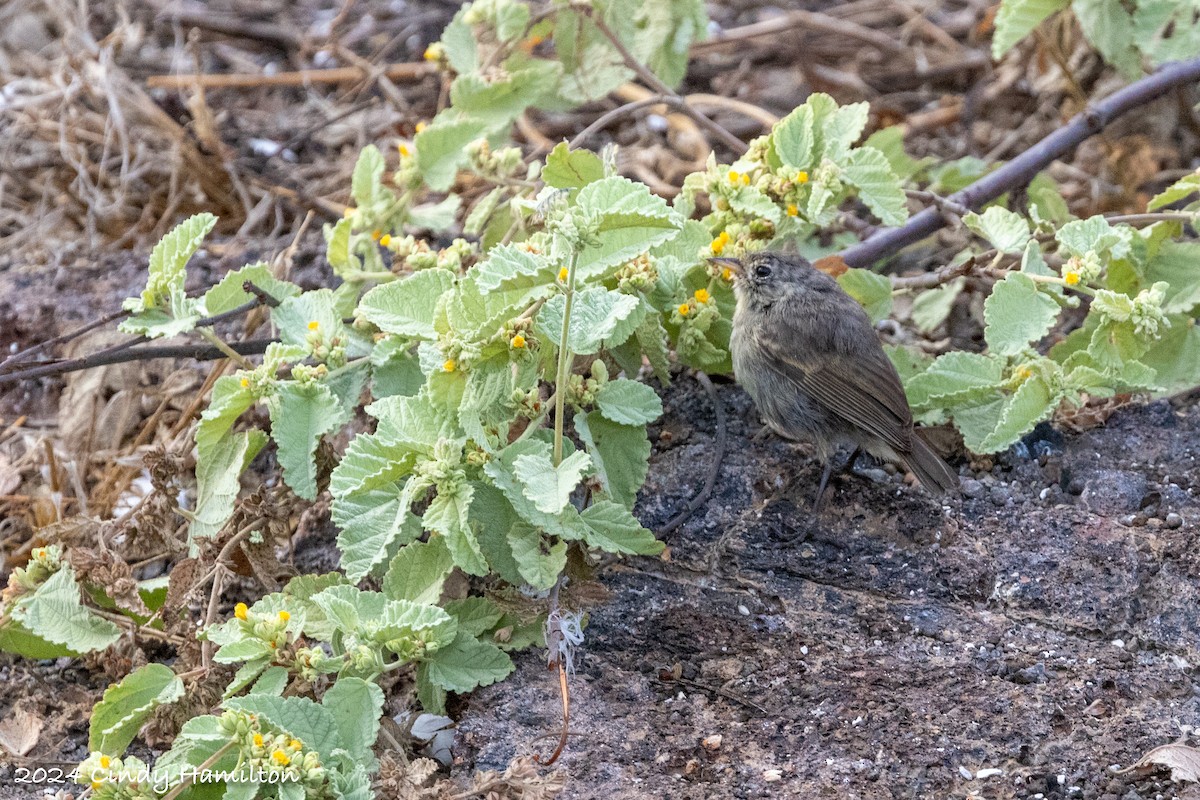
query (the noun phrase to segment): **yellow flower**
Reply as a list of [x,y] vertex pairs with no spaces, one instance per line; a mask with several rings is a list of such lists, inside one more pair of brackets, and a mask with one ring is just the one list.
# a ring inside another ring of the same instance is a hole
[[455,371],[456,367],[456,363],[453,359],[449,359],[444,362],[443,367],[444,372],[451,372]]
[[101,768],[106,769],[110,768],[111,761],[110,757],[106,755],[101,755],[99,762]]
[[730,281],[732,278],[732,270],[727,267],[722,269],[721,276],[723,280]]
[[740,177],[741,183],[744,185],[750,185],[750,176],[747,174],[742,174]]
[[240,385],[242,389],[249,388],[250,383],[247,378],[243,377],[240,381]]
[[379,243],[383,235],[383,231],[378,229],[374,229],[371,234],[372,239]]
[[291,759],[282,749],[277,749],[272,753],[271,757],[274,762],[281,766],[286,766],[290,764]]
[[402,142],[398,144],[398,149],[399,153],[402,157],[406,157],[410,156],[411,152],[409,148],[406,143]]
[[308,330],[313,331],[317,331],[320,326],[319,321],[313,320],[308,323],[307,326]]
[[710,245],[712,251],[714,255],[720,255],[724,249],[726,245],[730,242],[731,238],[727,231],[722,231],[714,241]]
[[424,121],[418,121],[415,125],[414,129],[416,133],[422,133],[426,128],[428,124]]
[[685,303],[678,306],[678,313],[682,316],[686,317],[690,313],[690,308],[689,304]]
[[278,612],[278,617],[281,622],[286,622],[290,620],[290,614],[287,610],[282,610]]
[[254,746],[259,747],[263,746],[264,739],[262,733],[255,733],[252,738]]
[[521,349],[526,347],[526,341],[522,334],[515,334],[510,341],[510,343],[513,348]]
[[441,59],[444,49],[439,43],[433,43],[428,46],[424,52],[423,58],[428,61],[437,61]]
[[104,782],[97,780],[93,780],[91,783],[92,790],[97,790],[101,788]]
[[807,183],[809,180],[809,176],[808,172],[802,170],[797,172],[794,179],[796,183]]
[[294,750],[298,750],[302,749],[303,745],[301,741],[297,739],[292,739],[289,743],[289,747]]
[[738,172],[730,170],[727,176],[730,183],[735,185],[739,182],[740,176]]
[[385,234],[379,239],[379,244],[385,248],[390,246],[392,238],[389,234]]
[[354,207],[346,207],[343,212],[343,218],[349,218],[354,214],[356,210]]
[[234,612],[235,617],[241,620],[246,620],[248,615],[248,608],[246,604],[240,602],[236,604]]
[[711,298],[709,292],[704,288],[694,291],[694,297],[697,302],[702,303],[708,303]]
[[564,283],[567,281],[569,273],[567,268],[563,266],[560,270],[558,274],[558,280]]
[[788,204],[786,211],[787,215],[794,217],[798,215],[798,207],[794,204]]
[[46,553],[45,548],[37,548],[32,551],[31,555],[35,558],[39,559],[44,557]]
[[1069,271],[1063,274],[1063,278],[1065,283],[1070,286],[1074,286],[1080,283],[1081,277],[1079,272],[1075,271]]
[[1032,371],[1027,365],[1022,365],[1014,372],[1019,381],[1024,381],[1032,375]]

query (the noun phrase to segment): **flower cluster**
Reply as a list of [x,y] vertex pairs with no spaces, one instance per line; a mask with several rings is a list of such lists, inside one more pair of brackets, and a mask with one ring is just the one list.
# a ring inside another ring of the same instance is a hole
[[1131,322],[1137,335],[1157,338],[1160,334],[1160,328],[1170,327],[1170,323],[1162,308],[1168,283],[1159,281],[1132,298],[1122,293],[1104,289],[1098,290],[1092,303],[1092,309],[1111,322]]
[[1081,256],[1072,256],[1063,267],[1062,272],[1063,282],[1069,286],[1074,286],[1082,284],[1086,285],[1098,279],[1103,271],[1103,265],[1098,255],[1094,251],[1090,251]]
[[238,761],[243,774],[272,776],[277,784],[286,781],[302,784],[308,800],[317,800],[337,796],[328,782],[326,772],[316,751],[307,749],[302,741],[284,732],[272,732],[264,730],[258,717],[247,712],[230,710],[220,716],[218,726],[236,742],[239,753]]
[[9,575],[7,586],[0,597],[0,601],[7,603],[21,596],[34,591],[50,577],[60,570],[63,564],[61,548],[57,545],[33,548],[30,559],[24,567],[17,567]]
[[289,644],[291,640],[288,631],[291,614],[285,610],[281,610],[273,615],[251,612],[247,604],[238,602],[235,607],[234,616],[239,622],[241,630],[245,633],[266,643],[269,648],[277,651]]

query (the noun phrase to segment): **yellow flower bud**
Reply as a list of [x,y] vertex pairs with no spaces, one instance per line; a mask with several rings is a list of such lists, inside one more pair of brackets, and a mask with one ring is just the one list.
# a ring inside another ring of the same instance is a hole
[[301,741],[297,739],[292,739],[289,743],[289,747],[294,750],[298,750],[302,749],[303,745]]
[[457,366],[456,363],[453,359],[449,359],[444,362],[443,367],[444,372],[454,372]]
[[690,311],[690,304],[685,303],[678,306],[678,313],[682,316],[686,317]]
[[111,764],[111,760],[109,756],[105,755],[101,755],[99,761],[100,767],[104,769],[108,769]]
[[236,604],[234,612],[235,617],[241,620],[246,620],[248,615],[248,608],[246,604],[240,602]]
[[423,58],[428,61],[439,61],[444,51],[443,47],[438,43],[433,43],[428,46],[424,52]]
[[371,236],[374,241],[379,242],[383,235],[383,231],[379,230],[380,229],[376,229],[372,231]]
[[694,291],[694,297],[697,302],[702,303],[708,303],[710,299],[710,293],[704,288]]
[[282,749],[276,749],[271,756],[272,760],[277,764],[281,766],[286,766],[291,763],[291,759]]
[[1074,286],[1080,283],[1081,277],[1079,272],[1073,271],[1064,272],[1063,278],[1065,283],[1070,286]]
[[402,142],[398,144],[398,148],[399,154],[403,157],[408,157],[411,153],[410,149],[406,143]]
[[313,331],[317,331],[320,326],[319,321],[315,320],[308,322],[307,326],[308,330]]
[[569,274],[567,267],[560,268],[558,275],[558,280],[564,283],[567,281]]
[[730,183],[736,185],[739,181],[740,176],[738,172],[730,170],[727,176]]
[[786,211],[787,215],[794,217],[798,215],[798,207],[794,204],[788,204]]
[[390,246],[392,238],[389,234],[385,234],[379,239],[379,244],[385,248]]
[[513,348],[521,349],[526,347],[526,341],[522,334],[515,334],[510,341],[510,343]]
[[259,733],[255,733],[252,738],[253,744],[257,747],[262,747],[264,742],[263,734]]
[[346,207],[343,212],[343,218],[349,218],[354,214],[356,210],[354,207]]
[[794,178],[794,181],[801,184],[809,182],[809,176],[808,172],[802,170],[797,172]]
[[420,133],[424,131],[427,127],[427,123],[424,121],[418,121],[414,128],[416,133]]
[[242,389],[249,388],[250,383],[247,378],[243,377],[240,381],[240,385]]
[[730,281],[732,278],[732,270],[727,267],[722,269],[721,276],[723,280]]
[[286,622],[290,620],[290,614],[287,610],[282,610],[278,612],[278,617],[281,622]]
[[93,780],[91,783],[91,787],[93,791],[97,790],[101,788],[103,784],[103,782],[99,780]]
[[747,174],[742,174],[740,177],[741,183],[744,185],[749,185],[751,181],[750,180],[750,176]]

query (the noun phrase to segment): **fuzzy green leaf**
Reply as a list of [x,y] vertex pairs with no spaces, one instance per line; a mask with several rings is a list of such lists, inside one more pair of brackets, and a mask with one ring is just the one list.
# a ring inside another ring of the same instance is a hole
[[427,542],[414,542],[401,548],[391,562],[382,582],[381,589],[388,598],[398,600],[407,600],[418,603],[433,604],[439,600],[444,582],[454,567],[454,563],[443,537],[433,537]]
[[101,701],[93,708],[90,724],[88,750],[114,757],[120,757],[136,735],[142,724],[158,706],[173,702],[183,695],[183,683],[168,666],[160,664],[148,664],[139,668],[106,690]]
[[657,555],[663,551],[664,547],[663,543],[655,539],[653,533],[643,527],[626,507],[617,502],[602,500],[584,510],[580,515],[587,528],[585,539],[589,545],[613,553],[645,555]]
[[991,395],[1003,381],[1005,360],[997,357],[959,351],[952,351],[939,357],[924,371],[906,381],[905,388],[909,401],[916,408],[953,407]]
[[1177,202],[1200,191],[1200,171],[1185,176],[1151,199],[1147,206],[1147,211],[1154,211]]
[[483,136],[487,129],[487,124],[482,120],[466,117],[451,121],[448,117],[444,122],[440,114],[440,118],[413,138],[417,151],[417,163],[423,178],[428,186],[435,191],[447,191],[455,179],[459,165],[465,161],[464,149],[468,143]]
[[523,522],[513,526],[508,535],[508,542],[522,578],[533,588],[544,591],[552,588],[566,565],[567,555],[567,543],[563,540],[549,541],[537,528]]
[[1054,299],[1038,289],[1037,284],[1025,273],[1011,273],[1003,280],[997,283],[984,305],[985,326],[985,338],[992,353],[1003,355],[1016,355],[1046,335],[1058,319],[1060,307]]
[[927,334],[932,333],[947,319],[957,298],[965,285],[965,278],[959,277],[939,287],[918,294],[913,300],[911,311],[911,317],[918,330]]
[[605,177],[603,162],[595,153],[587,150],[578,150],[570,151],[566,142],[561,142],[548,154],[541,178],[549,186],[557,188],[580,188]]
[[438,336],[433,325],[435,307],[441,295],[454,285],[455,279],[451,271],[440,269],[430,269],[417,272],[401,280],[382,284],[368,291],[359,302],[359,312],[368,320],[384,331],[403,336],[432,340]]
[[838,282],[845,291],[862,305],[873,323],[885,318],[891,313],[892,304],[892,286],[888,277],[867,269],[851,268],[838,277]]
[[564,509],[572,492],[578,484],[581,476],[590,466],[591,460],[585,451],[575,451],[555,467],[547,455],[540,453],[525,454],[517,457],[514,463],[514,473],[522,485],[525,496],[543,513],[555,515]]
[[301,291],[295,284],[275,278],[266,264],[259,262],[228,273],[214,286],[205,293],[201,301],[203,312],[207,315],[216,315],[235,309],[257,298],[245,290],[242,285],[248,281],[278,301],[297,295]]
[[409,512],[407,505],[401,501],[399,488],[394,484],[385,487],[343,496],[335,495],[331,508],[332,521],[341,529],[336,541],[342,554],[341,565],[351,580],[360,580],[387,557],[394,547],[414,541],[421,533],[420,519]]
[[482,576],[488,573],[488,566],[475,535],[469,524],[469,510],[473,489],[469,483],[464,483],[454,492],[439,492],[430,503],[422,518],[425,529],[441,534],[456,566],[468,574]]
[[201,453],[196,465],[197,491],[196,507],[189,531],[189,537],[195,547],[195,539],[215,537],[232,514],[237,496],[240,490],[240,475],[267,442],[267,435],[258,429],[223,436]]
[[594,464],[604,492],[607,496],[629,508],[633,506],[638,492],[646,478],[651,447],[644,426],[620,424],[606,419],[599,410],[587,414],[579,413],[574,417],[574,425],[577,433],[586,446]]
[[458,630],[466,632],[474,636],[479,637],[494,628],[504,616],[504,612],[486,597],[478,596],[472,596],[456,600],[448,601],[443,608],[457,621]]
[[9,613],[12,619],[42,640],[67,647],[73,653],[79,654],[106,649],[121,637],[121,629],[111,622],[95,615],[82,605],[80,589],[73,570],[65,565],[37,588],[33,594],[20,598]]
[[873,214],[884,224],[890,226],[900,226],[908,217],[906,198],[900,180],[893,171],[886,157],[878,150],[867,146],[851,151],[846,158],[842,173],[844,180],[857,188],[859,197]]
[[384,698],[383,690],[376,684],[356,677],[342,676],[323,695],[321,705],[330,712],[337,730],[338,745],[356,757],[364,759],[374,768],[372,750],[378,733]]
[[259,715],[268,724],[300,740],[305,748],[315,750],[323,761],[332,758],[334,750],[342,747],[335,718],[329,709],[305,697],[293,696],[284,698],[265,695],[251,695],[227,700],[223,706],[227,709],[240,710]]
[[1006,401],[995,428],[984,440],[976,444],[967,443],[971,450],[980,453],[994,453],[1005,449],[1031,430],[1039,422],[1051,416],[1061,397],[1053,391],[1040,376],[1034,375],[1024,381],[1014,394]]
[[301,498],[315,500],[317,495],[315,452],[321,438],[342,425],[346,420],[339,402],[326,385],[319,383],[300,384],[294,381],[279,383],[275,396],[268,405],[272,423],[272,437],[277,444],[279,460],[286,483]]
[[382,190],[382,178],[385,168],[385,163],[383,155],[377,146],[369,143],[360,153],[353,170],[351,182],[351,194],[358,208],[370,208],[379,197]]
[[995,19],[995,30],[993,34],[992,49],[993,58],[998,59],[1028,34],[1050,15],[1065,8],[1070,0],[1002,0]]
[[612,176],[589,184],[580,189],[576,199],[577,213],[598,219],[595,239],[586,243],[579,251],[576,270],[584,278],[601,274],[604,269],[622,263],[677,235],[683,220],[659,196],[651,194],[648,187],[619,176]]
[[1073,220],[1062,225],[1056,232],[1056,239],[1070,255],[1081,256],[1093,251],[1099,253],[1111,250],[1114,257],[1122,257],[1128,252],[1132,234],[1131,229],[1126,226],[1113,226],[1102,216],[1097,215],[1083,220]]
[[512,661],[507,654],[493,645],[481,642],[466,632],[460,632],[451,645],[437,651],[426,663],[426,674],[432,684],[446,690],[462,693],[470,691],[480,686],[487,686],[508,676],[515,669]]
[[139,297],[127,299],[123,306],[134,315],[121,324],[121,330],[128,333],[138,333],[153,337],[173,335],[192,329],[195,320],[199,318],[197,301],[188,298],[185,291],[186,265],[217,222],[217,218],[208,212],[191,216],[167,233],[152,250],[149,261],[149,276],[146,288]]
[[1007,253],[1021,253],[1030,239],[1031,234],[1028,220],[1024,217],[999,206],[991,206],[981,214],[971,212],[962,219],[968,228],[988,241],[996,250]]
[[1072,9],[1086,37],[1096,48],[1106,61],[1128,76],[1138,75],[1141,71],[1141,61],[1134,44],[1134,20],[1130,13],[1119,0],[1073,0]]
[[626,379],[617,379],[608,382],[596,393],[597,408],[606,419],[626,425],[642,425],[652,422],[660,417],[663,412],[663,408],[661,400],[651,387],[643,383]]
[[[608,290],[602,287],[588,287],[576,293],[567,338],[567,349],[577,355],[586,355],[598,352],[606,338],[612,337],[619,323],[634,313],[640,304],[639,297]],[[539,311],[536,318],[537,331],[556,343],[561,336],[566,297],[560,294],[550,298]]]

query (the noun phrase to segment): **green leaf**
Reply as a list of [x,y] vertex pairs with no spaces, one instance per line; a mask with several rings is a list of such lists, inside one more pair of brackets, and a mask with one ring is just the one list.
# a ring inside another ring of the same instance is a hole
[[461,8],[444,30],[440,42],[443,45],[446,57],[454,71],[461,74],[476,71],[478,67],[477,50],[478,46],[470,26],[462,18],[466,10]]
[[814,120],[814,106],[816,102],[811,96],[807,102],[794,110],[775,125],[771,134],[771,143],[783,166],[806,170],[815,166],[817,155],[816,148],[817,138]]
[[965,278],[960,276],[941,286],[918,294],[913,300],[911,314],[913,322],[922,333],[929,334],[936,330],[948,317],[965,284]]
[[429,663],[422,662],[418,664],[416,672],[416,684],[417,698],[422,708],[428,713],[442,715],[446,714],[446,704],[447,694],[445,689],[432,683],[429,677]]
[[12,606],[9,616],[27,630],[46,642],[66,646],[73,653],[79,654],[106,649],[121,637],[121,629],[111,622],[95,615],[82,605],[80,589],[73,570],[64,565],[37,588],[33,594],[21,598]]
[[249,690],[248,694],[260,694],[276,696],[281,696],[291,678],[288,668],[278,665],[274,665],[264,671]]
[[196,466],[197,492],[196,506],[189,530],[189,537],[194,550],[196,539],[215,537],[233,513],[236,498],[240,490],[240,475],[267,442],[267,435],[261,431],[254,430],[226,435],[206,449]]
[[624,262],[676,236],[683,222],[661,197],[651,194],[648,187],[619,176],[612,176],[588,184],[580,189],[576,198],[577,212],[596,218],[595,239],[585,243],[578,253],[576,269],[579,276],[586,279],[600,274],[607,268]]
[[613,553],[645,555],[658,555],[664,550],[663,543],[655,539],[653,533],[643,527],[626,507],[617,502],[602,500],[590,506],[581,513],[581,517],[587,528],[585,539],[589,545]]
[[461,196],[452,194],[435,203],[430,203],[412,207],[408,213],[407,224],[415,228],[435,232],[444,232],[453,226],[457,219],[462,200]]
[[542,535],[539,530],[526,523],[522,522],[513,526],[508,535],[508,542],[522,578],[533,588],[544,591],[553,587],[566,565],[567,557],[567,542],[560,539],[552,542]]
[[[540,103],[542,99],[557,83],[562,71],[562,65],[554,61],[537,59],[525,62],[525,67],[508,71],[507,77],[500,79],[489,78],[479,73],[464,73],[455,78],[450,88],[450,98],[453,108],[485,123],[489,130],[498,130],[508,126],[529,107]],[[421,145],[418,141],[418,153]]]
[[1195,306],[1200,303],[1200,245],[1193,242],[1180,242],[1168,241],[1163,243],[1157,254],[1144,267],[1145,283],[1150,284],[1163,280],[1168,283],[1162,307],[1165,313],[1170,314],[1192,311]]
[[1036,342],[1045,336],[1058,319],[1060,307],[1054,299],[1038,289],[1037,284],[1025,273],[1010,273],[1005,279],[997,283],[984,305],[985,326],[985,337],[991,352],[1002,355],[1015,355],[1027,349],[1031,342]]
[[1037,423],[1051,417],[1061,397],[1052,390],[1040,376],[1034,375],[1025,380],[1017,390],[1005,403],[998,422],[993,430],[983,441],[976,444],[968,443],[970,450],[980,453],[992,453],[1002,451],[1014,443],[1022,436],[1031,431]]
[[466,632],[460,632],[451,645],[437,651],[426,663],[426,673],[431,684],[446,690],[462,693],[470,691],[480,686],[487,686],[508,676],[515,668],[508,655],[494,645],[481,642]]
[[413,138],[417,151],[417,164],[423,178],[428,186],[435,191],[447,191],[455,179],[459,165],[465,162],[466,158],[464,151],[467,144],[483,136],[488,126],[483,120],[463,117],[453,121],[444,115],[439,115],[438,119]]
[[985,239],[998,251],[1013,254],[1022,253],[1031,237],[1029,222],[1026,218],[999,206],[991,206],[981,214],[971,212],[962,218],[967,227]]
[[900,180],[892,170],[887,158],[879,151],[869,147],[862,147],[849,153],[843,167],[842,176],[845,181],[857,188],[859,197],[870,210],[884,225],[895,226],[903,224],[908,218],[906,197]]
[[1134,7],[1134,40],[1139,50],[1156,66],[1173,61],[1181,61],[1195,56],[1200,50],[1200,27],[1193,21],[1197,8],[1195,0],[1184,2],[1177,0],[1139,0]]
[[278,301],[294,296],[300,292],[299,287],[292,283],[275,278],[266,264],[259,262],[228,273],[214,286],[204,294],[201,303],[204,314],[213,316],[233,310],[257,298],[243,288],[243,283],[250,282]]
[[454,563],[443,537],[433,537],[427,542],[417,541],[402,547],[392,560],[382,582],[381,590],[388,598],[396,600],[407,600],[418,603],[431,604],[437,603],[441,595],[444,582],[454,568]]
[[519,518],[541,529],[548,534],[573,539],[583,538],[584,527],[575,508],[568,504],[559,515],[547,514],[539,510],[525,494],[525,486],[515,477],[515,460],[523,455],[540,453],[548,458],[551,450],[549,443],[536,439],[526,439],[517,441],[495,454],[484,467],[484,471],[508,501]]
[[469,511],[473,490],[469,483],[463,482],[455,492],[439,491],[429,505],[423,516],[423,524],[426,529],[441,534],[456,566],[468,574],[482,576],[489,572],[488,566],[475,535],[469,524]]
[[248,661],[239,668],[222,694],[222,698],[226,699],[237,694],[256,681],[259,676],[265,671],[272,660],[272,656],[265,655],[260,658]]
[[[360,434],[353,439],[331,476],[329,489],[335,498],[346,495],[392,485],[398,480],[410,474],[418,456],[430,452],[428,446],[415,444],[396,437],[393,431],[385,428],[386,423],[381,420],[378,434]],[[383,401],[378,401],[368,407],[369,411]],[[400,398],[383,398],[389,402]]]
[[[338,312],[334,293],[329,288],[305,292],[295,297],[285,299],[271,311],[272,321],[279,330],[281,340],[286,344],[305,348],[305,352],[311,352],[310,335],[317,332],[323,341],[329,341],[333,336],[346,337],[345,327],[341,321],[342,315]],[[310,327],[316,322],[316,328]]]
[[924,371],[905,381],[906,394],[913,407],[925,409],[957,406],[991,396],[1004,380],[1005,360],[997,357],[960,351],[952,351],[939,357]]
[[864,307],[873,323],[886,318],[891,311],[892,305],[892,286],[888,277],[867,269],[850,268],[836,279],[844,290]]
[[902,180],[906,180],[914,176],[923,166],[924,160],[917,160],[908,155],[904,147],[904,139],[905,131],[903,125],[893,125],[878,130],[871,134],[864,142],[864,147],[871,147],[880,151],[887,160],[893,172]]
[[473,596],[450,601],[445,604],[445,610],[458,622],[458,630],[466,632],[478,638],[494,628],[504,616],[504,612],[488,599],[481,596]]
[[522,485],[525,496],[543,513],[554,515],[563,510],[567,504],[571,493],[579,483],[580,477],[590,466],[590,459],[586,452],[578,451],[565,458],[556,468],[549,457],[542,453],[532,453],[519,456],[514,460],[514,473]]
[[821,156],[839,164],[849,152],[851,147],[860,137],[869,117],[869,103],[859,102],[838,107],[826,120],[821,131],[824,138],[824,145]]
[[139,668],[105,691],[102,700],[93,708],[90,724],[88,750],[114,757],[122,756],[142,725],[157,706],[173,702],[183,695],[183,683],[168,666],[160,664],[148,664]]
[[1169,396],[1200,385],[1200,331],[1194,318],[1184,315],[1169,317],[1171,325],[1158,340],[1153,343],[1141,359],[1144,364],[1156,371],[1155,381],[1159,394]]
[[[586,355],[598,352],[603,342],[614,334],[619,323],[634,313],[640,304],[638,297],[592,286],[576,291],[567,339],[567,349],[577,355]],[[566,297],[560,294],[548,299],[536,316],[537,331],[556,343],[561,337]]]
[[570,151],[566,142],[560,142],[548,155],[541,176],[546,185],[557,188],[580,188],[605,177],[603,162],[597,155],[587,150]]
[[421,533],[420,519],[409,512],[407,505],[401,502],[399,488],[394,484],[387,487],[344,496],[335,495],[331,508],[332,520],[341,530],[337,538],[337,545],[342,554],[341,565],[349,579],[356,581],[361,579],[386,558],[395,546],[414,541]]
[[1166,206],[1173,204],[1200,191],[1200,172],[1195,172],[1184,176],[1162,192],[1152,198],[1148,203],[1147,211],[1155,211]]
[[358,309],[360,314],[384,331],[403,336],[432,340],[438,337],[433,325],[434,310],[441,295],[454,285],[455,277],[450,271],[441,269],[429,269],[417,272],[401,280],[382,284],[368,291],[361,299]]
[[345,217],[326,229],[327,242],[326,257],[336,276],[344,278],[348,273],[357,272],[362,269],[362,262],[354,252],[352,241],[352,233],[353,221],[349,217]]
[[224,702],[225,708],[256,714],[272,726],[300,740],[305,748],[315,750],[324,761],[332,758],[334,750],[342,747],[335,718],[329,709],[305,697],[293,696],[284,698],[265,695],[250,695],[244,697],[229,699]]
[[619,424],[606,419],[599,410],[586,414],[575,414],[574,425],[577,433],[586,446],[594,464],[604,492],[610,498],[629,508],[633,507],[638,492],[646,478],[651,447],[644,426]]
[[1111,250],[1113,257],[1122,257],[1128,253],[1133,230],[1126,226],[1113,227],[1108,221],[1101,216],[1097,215],[1083,220],[1074,220],[1063,225],[1056,231],[1056,240],[1073,256],[1083,256],[1090,252],[1102,253]]
[[375,145],[369,143],[360,153],[352,173],[351,194],[358,208],[369,208],[378,200],[382,190],[382,178],[385,168],[385,163],[383,155]]
[[1127,76],[1135,76],[1141,73],[1141,61],[1134,44],[1134,19],[1119,0],[1073,0],[1071,8],[1085,35],[1108,63],[1116,67]]
[[317,495],[315,451],[322,437],[339,427],[346,421],[340,403],[327,386],[321,383],[301,384],[293,380],[278,384],[276,393],[268,405],[272,423],[272,437],[277,444],[279,461],[285,481],[297,496],[309,500],[315,500]]
[[1067,7],[1069,0],[1002,0],[995,19],[995,28],[992,44],[992,56],[997,60],[1028,34],[1050,15]]
[[374,758],[372,752],[378,732],[384,700],[383,690],[376,684],[356,677],[342,676],[323,695],[321,705],[330,712],[337,731],[338,746],[368,763],[370,771],[374,769]]
[[[141,333],[152,337],[176,334],[190,329],[198,317],[196,301],[189,299],[185,293],[186,265],[217,222],[217,218],[207,212],[190,217],[167,233],[152,250],[149,261],[149,278],[145,289],[139,298],[130,298],[123,306],[135,315],[121,324],[121,330],[130,333]],[[139,320],[139,315],[147,315]]]
[[604,384],[596,394],[597,408],[606,419],[626,425],[643,425],[654,421],[662,415],[663,409],[661,400],[651,387],[643,383],[626,379],[616,379]]

